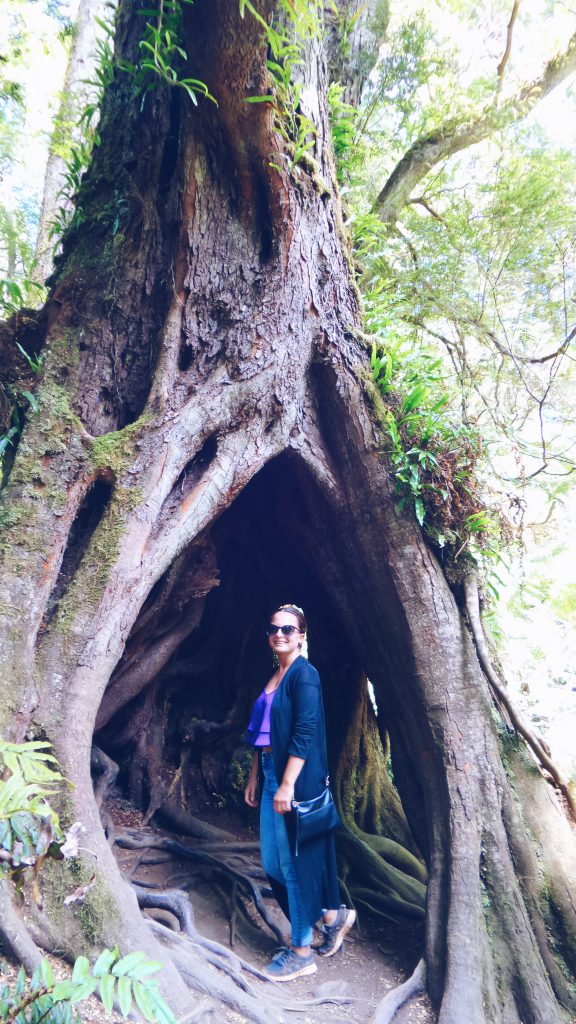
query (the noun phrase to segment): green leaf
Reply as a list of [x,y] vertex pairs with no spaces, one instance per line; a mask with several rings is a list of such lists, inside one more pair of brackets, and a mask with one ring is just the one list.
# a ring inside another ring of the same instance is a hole
[[69,999],[73,1003],[79,1002],[90,997],[96,989],[98,980],[91,977],[88,977],[76,985],[72,994]]
[[42,975],[42,961],[35,969],[31,977],[30,982],[30,990],[35,993],[44,987]]
[[23,390],[21,393],[28,401],[34,413],[39,413],[39,407],[37,401],[35,397],[31,392],[27,390]]
[[109,971],[112,965],[119,958],[119,949],[116,945],[113,950],[105,949],[103,950],[97,959],[92,971],[94,977],[98,978]]
[[51,965],[49,961],[43,958],[40,965],[43,983],[46,988],[52,988],[54,985],[54,978],[53,971]]
[[114,1004],[116,979],[113,975],[107,973],[102,975],[100,982],[100,992],[103,1004],[107,1012],[111,1012]]
[[24,993],[26,988],[26,975],[25,971],[23,967],[21,967],[18,972],[16,981],[15,990],[17,995],[21,997]]
[[134,980],[133,985],[134,996],[138,1007],[147,1021],[154,1021],[156,1017],[156,1008],[155,1001],[146,987],[140,982]]
[[132,983],[131,979],[125,976],[118,977],[118,997],[120,1009],[123,1016],[126,1017],[130,1011],[132,1004]]
[[422,499],[418,497],[415,500],[414,505],[417,519],[421,527],[423,525],[425,517],[425,511]]
[[136,951],[127,955],[118,961],[112,968],[112,974],[118,977],[132,973],[138,965],[144,963],[147,959],[146,954],[141,951]]
[[73,968],[72,979],[73,982],[77,983],[81,982],[89,976],[90,966],[88,959],[84,956],[79,956],[76,960]]
[[74,992],[77,990],[77,986],[73,983],[71,979],[64,979],[57,982],[53,989],[52,994],[55,1001],[65,1000],[69,1000]]
[[144,978],[157,972],[163,968],[163,964],[157,961],[149,961],[147,960],[142,963],[137,965],[130,973],[130,976],[138,980],[142,980]]
[[274,103],[276,98],[272,95],[262,95],[258,96],[244,97],[244,102],[252,104],[263,103]]

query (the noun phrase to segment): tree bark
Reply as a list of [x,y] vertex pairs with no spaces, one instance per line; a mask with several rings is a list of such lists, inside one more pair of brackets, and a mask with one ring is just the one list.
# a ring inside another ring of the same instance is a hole
[[[318,94],[317,134],[312,158],[293,165],[288,141],[275,130],[271,105],[244,103],[246,96],[267,95],[266,47],[256,20],[240,17],[236,0],[199,0],[183,9],[188,65],[219,102],[192,106],[183,90],[161,88],[136,96],[129,76],[117,76],[104,98],[100,145],[82,187],[83,220],[65,238],[46,312],[45,373],[38,392],[40,414],[28,423],[3,497],[1,663],[5,689],[1,726],[16,739],[31,730],[52,740],[65,775],[75,782],[62,817],[83,820],[86,850],[73,882],[97,876],[80,909],[63,911],[54,873],[46,881],[46,914],[63,944],[76,951],[118,941],[123,953],[139,947],[158,955],[156,939],[143,930],[135,897],[124,883],[101,826],[90,776],[90,754],[97,715],[115,671],[119,694],[132,669],[119,660],[142,643],[153,607],[178,561],[200,537],[212,536],[218,555],[222,584],[209,595],[199,628],[180,642],[191,651],[191,675],[172,682],[192,716],[205,719],[204,705],[231,714],[229,749],[238,741],[261,646],[262,623],[269,607],[303,591],[317,611],[319,648],[335,684],[326,690],[327,713],[345,736],[337,695],[348,683],[345,662],[371,679],[390,734],[396,784],[429,873],[425,944],[428,987],[442,1024],[559,1024],[569,996],[555,982],[542,954],[560,970],[574,939],[560,948],[547,941],[537,907],[538,882],[527,898],[509,839],[515,797],[503,764],[486,683],[458,606],[415,521],[397,508],[383,450],[382,410],[370,376],[358,298],[342,227],[325,111],[326,60],[316,40],[308,71]],[[128,0],[119,9],[116,52],[134,63],[142,27],[135,5]],[[175,1010],[189,1008],[189,992],[177,972],[175,953],[164,982]],[[558,893],[570,885],[557,861],[549,868]],[[157,631],[180,628],[166,602]],[[558,898],[554,912],[569,936],[569,906]],[[516,818],[513,839],[521,850],[533,841]],[[209,751],[199,747],[204,770],[210,769]]]

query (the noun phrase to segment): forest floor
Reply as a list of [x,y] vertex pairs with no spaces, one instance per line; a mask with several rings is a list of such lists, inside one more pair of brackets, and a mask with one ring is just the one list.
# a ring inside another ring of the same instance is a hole
[[[262,1006],[267,1007],[270,991],[280,996],[287,1007],[281,1018],[288,1024],[292,1020],[304,1024],[367,1024],[381,999],[410,976],[421,955],[422,933],[408,925],[404,928],[390,924],[378,924],[364,919],[352,931],[337,954],[328,959],[319,960],[316,974],[281,985],[266,982],[250,975],[250,986],[261,994]],[[116,856],[126,876],[153,890],[181,888],[187,891],[193,908],[196,928],[202,936],[224,946],[255,967],[262,969],[271,959],[278,947],[277,940],[258,915],[252,902],[240,896],[233,913],[229,880],[203,865],[179,861],[158,851],[148,857],[141,851],[115,848]],[[141,814],[124,800],[114,799],[109,807],[117,832],[143,833],[154,840],[175,839],[193,848],[196,840],[143,823]],[[393,1024],[435,1024],[436,1018],[427,996],[422,994],[398,1010]],[[210,824],[229,833],[232,848],[239,842],[256,842],[256,829],[246,825],[236,815],[212,813]],[[107,1013],[95,995],[78,1006],[83,1024],[121,1024],[123,1018],[114,1011]],[[264,898],[269,914],[289,942],[289,923],[272,898]],[[243,1024],[245,1017],[224,1007],[210,1016],[211,1024]],[[18,971],[12,964],[0,962],[0,983],[13,984]],[[175,918],[166,911],[143,911],[162,923],[178,928]],[[55,976],[62,979],[71,971],[60,959],[49,956]],[[258,851],[245,854],[258,872],[260,865]],[[146,859],[161,862],[145,863]]]
[[[389,990],[404,982],[414,969],[421,955],[422,933],[409,925],[405,928],[362,920],[361,927],[354,928],[337,954],[328,959],[319,960],[316,974],[273,987],[286,995],[286,1003],[331,997],[335,1001],[314,1005],[302,1019],[311,1024],[367,1024],[379,1002]],[[144,864],[138,852],[115,849],[124,873],[137,877],[138,883],[153,888],[185,887],[194,910],[196,926],[201,935],[225,946],[253,965],[261,969],[270,961],[279,946],[276,939],[245,899],[231,918],[230,886],[225,879],[215,877],[213,872],[203,866],[188,863],[176,865],[171,858],[160,864]],[[399,1010],[394,1018],[394,1024],[434,1024],[436,1019],[427,996],[421,994]],[[233,815],[222,813],[212,817],[211,824],[230,833],[231,844],[256,840],[255,828],[245,826]],[[112,810],[117,829],[137,827],[139,814],[126,803],[120,802]],[[271,897],[264,900],[271,915],[289,942],[289,923]],[[252,977],[249,984],[261,991],[262,1003],[266,1005],[267,992],[271,984]],[[244,1018],[232,1011],[222,1011],[222,1021],[242,1022]],[[144,911],[163,923],[168,923],[167,914],[161,911]],[[191,846],[194,840],[171,833],[170,837]],[[250,855],[256,869],[260,866],[259,854],[255,852]],[[164,830],[154,829],[160,838],[168,836]],[[285,1016],[287,1023],[291,1016],[289,1012]]]

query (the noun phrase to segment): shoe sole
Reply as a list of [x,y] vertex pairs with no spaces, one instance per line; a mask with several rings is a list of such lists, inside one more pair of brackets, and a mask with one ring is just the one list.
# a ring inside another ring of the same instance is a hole
[[340,948],[345,937],[353,926],[356,920],[356,911],[352,909],[348,911],[348,916],[337,937],[335,945],[332,950],[322,953],[322,947],[319,947],[318,954],[324,958],[332,957]]
[[264,971],[264,972],[269,980],[277,982],[287,982],[303,976],[310,975],[317,972],[317,965],[313,963],[296,970],[291,974],[282,976],[269,974],[268,972]]

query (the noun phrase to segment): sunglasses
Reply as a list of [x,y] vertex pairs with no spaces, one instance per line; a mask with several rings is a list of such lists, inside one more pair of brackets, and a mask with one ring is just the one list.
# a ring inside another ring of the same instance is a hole
[[268,637],[273,636],[280,632],[287,637],[292,636],[296,632],[302,632],[295,626],[290,624],[281,626],[270,624],[267,628],[266,633]]

